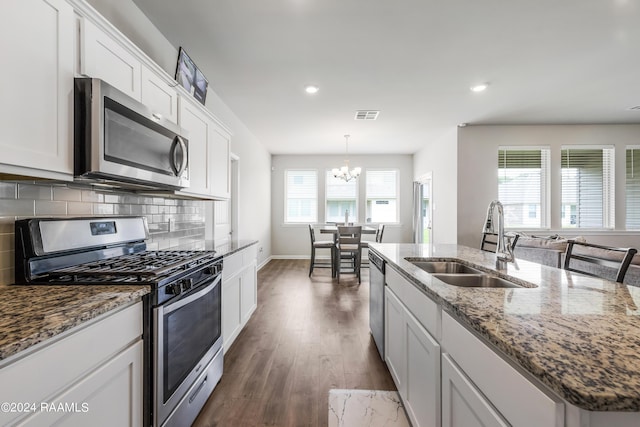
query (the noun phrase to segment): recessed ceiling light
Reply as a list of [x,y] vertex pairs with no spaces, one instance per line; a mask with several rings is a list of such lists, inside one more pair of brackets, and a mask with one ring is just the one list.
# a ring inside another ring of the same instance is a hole
[[305,88],[305,92],[309,94],[314,94],[318,92],[319,91],[319,87],[314,85],[307,85]]
[[470,87],[470,90],[474,92],[481,92],[487,89],[489,85],[488,83],[483,83],[481,84],[475,85]]

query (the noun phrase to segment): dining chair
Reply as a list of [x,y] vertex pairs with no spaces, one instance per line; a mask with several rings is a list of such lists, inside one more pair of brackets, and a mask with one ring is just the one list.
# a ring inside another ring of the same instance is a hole
[[569,240],[565,252],[564,269],[570,271],[586,274],[595,277],[611,280],[615,279],[616,282],[622,283],[634,256],[638,251],[634,248],[618,248]]
[[379,224],[377,229],[375,237],[375,241],[378,243],[381,243],[383,238],[384,228],[385,230],[385,225],[383,224]]
[[[335,277],[335,271],[334,264],[336,248],[335,241],[316,241],[315,236],[315,231],[312,225],[309,223],[309,228],[311,244],[311,255],[309,271],[309,276],[310,278],[315,267],[322,268],[331,268],[332,277]],[[330,249],[330,257],[328,262],[318,261],[316,258],[316,249]]]
[[[482,233],[481,247],[479,248],[484,251],[495,253],[497,249],[497,245],[498,235],[495,233],[490,233]],[[508,239],[510,243],[512,251],[516,246],[517,242],[519,238],[519,234],[515,233],[505,233],[505,235]]]
[[336,274],[339,282],[341,273],[343,269],[343,260],[347,261],[353,272],[358,277],[358,283],[361,283],[361,276],[360,272],[362,249],[361,242],[362,230],[362,226],[338,226],[336,242],[336,251],[334,260]]

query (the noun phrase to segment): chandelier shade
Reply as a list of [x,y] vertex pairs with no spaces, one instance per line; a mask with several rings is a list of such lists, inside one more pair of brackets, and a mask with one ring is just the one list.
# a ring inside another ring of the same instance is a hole
[[361,167],[356,167],[351,170],[349,166],[348,151],[348,140],[351,135],[344,135],[346,144],[346,156],[345,165],[339,168],[333,168],[332,173],[335,178],[343,179],[344,181],[348,182],[353,179],[356,179],[361,173]]

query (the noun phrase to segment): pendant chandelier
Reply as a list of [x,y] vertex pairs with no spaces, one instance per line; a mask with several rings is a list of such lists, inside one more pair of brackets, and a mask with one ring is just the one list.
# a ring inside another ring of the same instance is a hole
[[345,165],[340,168],[333,168],[332,171],[334,177],[342,179],[347,182],[358,177],[361,173],[361,167],[356,167],[350,170],[349,170],[348,147],[348,140],[350,135],[346,134],[348,135],[344,135],[346,142],[346,156]]

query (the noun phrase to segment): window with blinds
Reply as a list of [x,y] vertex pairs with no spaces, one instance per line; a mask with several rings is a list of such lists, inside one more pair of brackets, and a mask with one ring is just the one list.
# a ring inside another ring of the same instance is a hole
[[325,217],[327,222],[344,222],[345,218],[345,212],[348,211],[348,221],[353,222],[357,222],[357,180],[353,179],[347,182],[342,179],[334,177],[332,171],[326,171],[326,194]]
[[613,228],[615,215],[614,186],[614,147],[594,147],[562,147],[561,154],[562,217],[561,222],[563,228]]
[[498,154],[498,196],[504,208],[505,227],[512,228],[548,228],[549,188],[550,151],[549,147],[499,147]]
[[636,230],[640,229],[640,146],[631,146],[626,149],[626,229],[631,230]]
[[387,223],[393,223],[398,222],[398,170],[366,170],[366,222]]
[[285,173],[285,223],[302,223],[317,222],[317,171],[313,170],[287,170]]

